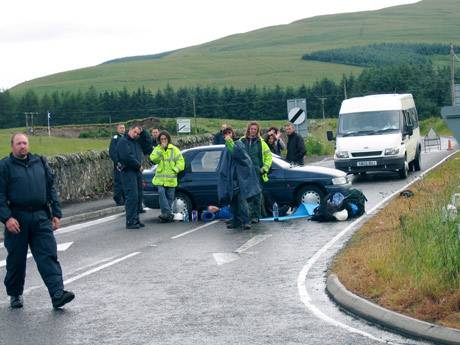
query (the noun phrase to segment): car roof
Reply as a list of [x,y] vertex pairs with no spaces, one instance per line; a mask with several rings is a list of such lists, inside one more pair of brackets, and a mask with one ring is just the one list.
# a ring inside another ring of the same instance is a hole
[[224,147],[225,149],[225,145],[221,144],[219,145],[204,145],[191,148],[185,149],[181,151],[183,154],[189,152],[205,150],[223,150]]

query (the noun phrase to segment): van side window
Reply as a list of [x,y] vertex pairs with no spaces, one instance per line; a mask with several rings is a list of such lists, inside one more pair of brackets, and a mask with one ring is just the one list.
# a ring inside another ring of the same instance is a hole
[[403,110],[404,122],[404,128],[406,128],[408,126],[412,125],[411,117],[409,111],[410,110]]
[[411,119],[413,126],[414,130],[416,127],[417,129],[419,125],[418,122],[418,117],[416,108],[412,108],[408,111],[410,112]]

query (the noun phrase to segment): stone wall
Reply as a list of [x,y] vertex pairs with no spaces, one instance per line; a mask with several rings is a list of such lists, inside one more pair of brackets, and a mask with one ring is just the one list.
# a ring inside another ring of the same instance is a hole
[[[48,157],[48,161],[56,176],[56,185],[61,201],[72,201],[88,199],[97,197],[112,191],[113,179],[113,165],[107,151],[90,151],[79,153],[60,155]],[[202,135],[172,137],[173,142],[181,149],[189,148],[204,145],[209,145],[212,141],[212,135],[208,134]],[[146,159],[143,165],[147,167],[150,165]]]

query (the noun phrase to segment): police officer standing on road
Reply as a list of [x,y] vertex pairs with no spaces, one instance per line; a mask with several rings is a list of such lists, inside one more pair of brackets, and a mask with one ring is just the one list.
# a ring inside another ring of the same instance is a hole
[[124,205],[124,201],[125,199],[121,179],[121,171],[117,165],[118,161],[117,146],[118,142],[125,132],[125,124],[118,124],[116,127],[117,134],[113,136],[113,137],[110,143],[109,150],[109,155],[114,164],[113,175],[114,192],[113,198],[115,202],[118,206]]
[[148,132],[144,130],[138,125],[133,125],[129,130],[118,142],[117,146],[118,156],[118,161],[121,166],[121,178],[125,196],[126,226],[127,229],[138,229],[145,226],[140,222],[139,215],[142,211],[143,190],[142,189],[142,163],[145,155],[151,147],[151,139]]
[[71,292],[64,290],[61,266],[57,257],[57,246],[53,231],[59,228],[62,215],[58,198],[54,185],[54,177],[44,158],[29,153],[29,143],[27,135],[22,133],[15,133],[11,139],[12,154],[0,162],[0,219],[5,225],[5,235],[4,244],[7,251],[5,284],[7,293],[10,297],[10,304],[12,308],[20,308],[24,305],[22,296],[24,288],[28,247],[29,245],[42,278],[48,290],[54,308],[60,308],[74,299],[75,295]]

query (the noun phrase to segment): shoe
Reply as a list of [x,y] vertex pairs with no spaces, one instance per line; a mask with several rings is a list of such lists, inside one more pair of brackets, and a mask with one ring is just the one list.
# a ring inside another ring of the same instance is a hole
[[63,307],[66,304],[72,301],[75,297],[74,293],[67,291],[64,290],[60,292],[55,294],[52,298],[52,304],[55,309]]
[[140,228],[145,227],[145,224],[140,222],[138,224]]
[[11,308],[17,309],[18,308],[22,308],[23,306],[23,299],[22,295],[18,295],[20,296],[11,296],[10,299],[10,304]]
[[252,218],[251,221],[252,224],[256,224],[259,223],[259,219],[257,218]]
[[227,225],[232,223],[232,219],[227,219],[229,220],[225,220],[225,224],[227,224]]
[[251,229],[251,225],[249,224],[244,224],[242,227],[243,230],[250,230]]
[[127,224],[126,229],[139,229],[140,227],[140,225],[138,224],[131,224],[129,225],[128,226]]
[[168,216],[161,213],[160,214],[158,217],[160,220],[160,221],[165,220],[169,217]]
[[230,229],[235,229],[240,227],[242,225],[240,224],[241,225],[236,225],[232,223],[231,223],[227,225],[227,228]]
[[146,210],[142,208],[142,209],[139,210],[139,213],[146,213]]

